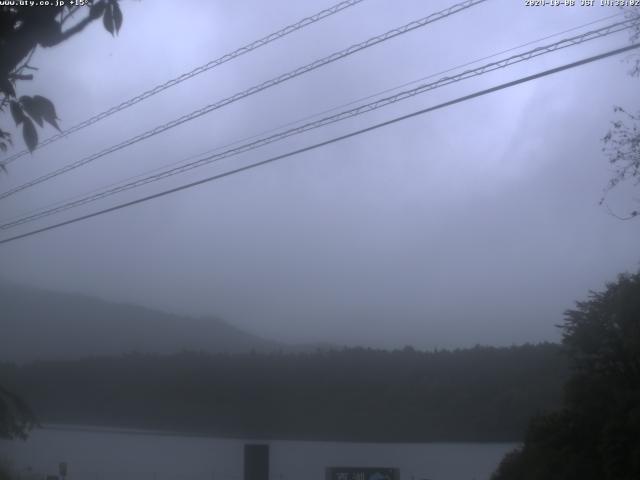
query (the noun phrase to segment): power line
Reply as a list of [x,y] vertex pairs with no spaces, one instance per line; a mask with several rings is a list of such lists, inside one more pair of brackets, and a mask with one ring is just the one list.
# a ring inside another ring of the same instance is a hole
[[0,230],[4,230],[82,205],[134,188],[184,172],[215,161],[249,151],[285,138],[365,113],[411,97],[420,93],[479,75],[545,54],[560,49],[617,32],[634,25],[633,22],[621,22],[541,47],[469,70],[452,77],[445,77],[439,80],[371,103],[282,132],[220,153],[209,156],[169,170],[134,181],[73,201],[0,225]]
[[[88,119],[42,141],[35,148],[41,148],[69,135],[83,129],[100,121],[180,83],[266,45],[308,26],[358,4],[365,0],[346,0],[287,26],[260,39],[250,43],[181,75],[154,87]],[[30,152],[26,149],[9,157],[1,163],[7,165]]]
[[0,230],[6,230],[73,208],[166,178],[182,173],[219,160],[241,154],[280,140],[369,112],[435,89],[532,59],[542,55],[618,32],[636,25],[638,23],[628,20],[610,25],[547,45],[543,46],[462,72],[456,75],[442,78],[434,82],[424,84],[349,110],[292,128],[222,152],[213,154],[195,161],[176,167],[90,195],[13,220],[0,225]]
[[428,75],[375,93],[329,109],[280,126],[269,131],[273,131],[312,118],[314,118],[323,114],[373,98],[425,80],[457,70],[485,60],[491,59],[503,54],[511,52],[530,45],[574,31],[617,17],[623,16],[625,13],[617,13],[574,27],[515,46],[487,56]]
[[[481,61],[496,57],[497,56],[506,53],[567,33],[617,17],[624,16],[624,12],[609,15],[587,23],[574,27],[543,37],[519,45],[454,67],[423,77],[411,81],[352,101],[347,103],[338,105],[329,109],[302,118],[259,133],[251,136],[242,138],[224,146],[190,157],[191,158],[208,153],[212,151],[260,136],[301,122],[360,102],[428,79],[440,75],[468,66]],[[147,174],[170,165],[166,165],[146,172]],[[144,175],[144,173],[135,177],[129,177],[124,181]],[[28,153],[25,149],[20,155]],[[4,164],[10,163],[11,157]],[[109,186],[115,185],[122,182],[117,182]],[[64,132],[69,133],[70,129]],[[0,166],[4,163],[0,161]]]
[[346,57],[365,49],[422,27],[470,8],[488,0],[467,0],[425,17],[359,43],[274,78],[212,104],[203,107],[179,118],[166,123],[92,155],[86,157],[0,194],[0,199],[6,198],[18,192],[85,165],[97,159],[164,132],[175,127],[242,99]]
[[[258,138],[262,136],[305,121],[379,96],[421,82],[498,56],[507,53],[571,32],[617,17],[624,16],[624,12],[607,16],[524,43],[447,69],[407,82],[330,108],[277,126],[249,136],[238,139],[197,154],[192,155],[177,162],[172,162],[97,188],[58,201],[49,207],[39,207],[6,219],[5,223],[62,205],[91,194],[99,192],[151,174],[172,166],[181,165],[195,159],[232,146]],[[3,225],[0,225],[1,230]]]
[[5,239],[0,240],[0,244],[4,244],[98,216],[145,202],[242,172],[300,154],[396,123],[405,120],[482,96],[547,76],[623,53],[640,47],[640,42],[631,45],[613,50],[568,64],[524,77],[467,95],[430,107],[423,109],[340,136],[280,155],[275,156],[262,161],[241,167],[180,186],[95,212]]
[[507,53],[571,32],[617,17],[624,16],[623,12],[610,15],[542,37],[521,44],[450,68],[386,89],[330,108],[277,126],[249,136],[238,139],[197,154],[192,155],[177,162],[168,163],[95,189],[57,201],[49,207],[39,207],[5,219],[5,223],[59,206],[84,197],[145,176],[169,167],[183,164],[200,157],[262,136],[305,121],[385,94],[424,81],[474,64]]

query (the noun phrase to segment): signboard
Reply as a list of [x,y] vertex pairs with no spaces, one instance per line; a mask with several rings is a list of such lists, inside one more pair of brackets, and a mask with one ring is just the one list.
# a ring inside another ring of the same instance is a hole
[[326,472],[326,480],[399,480],[399,471],[397,468],[379,467],[327,467]]

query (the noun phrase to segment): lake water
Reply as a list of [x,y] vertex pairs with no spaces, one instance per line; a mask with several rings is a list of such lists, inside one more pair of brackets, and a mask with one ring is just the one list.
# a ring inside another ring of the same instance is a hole
[[[48,427],[33,431],[28,441],[0,441],[0,458],[8,459],[24,479],[29,478],[28,469],[39,474],[57,474],[59,461],[68,462],[68,480],[241,480],[243,473],[243,446],[252,440],[230,439],[91,428],[79,429],[60,427]],[[292,441],[256,441],[270,444],[270,479],[275,480],[324,480],[325,466],[367,466],[399,468],[401,480],[487,480],[505,453],[518,445],[511,443],[450,443],[392,444]]]

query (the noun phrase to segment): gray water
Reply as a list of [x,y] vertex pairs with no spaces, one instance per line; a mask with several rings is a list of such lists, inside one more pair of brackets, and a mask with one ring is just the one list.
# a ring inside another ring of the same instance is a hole
[[[73,429],[62,427],[50,427],[34,431],[26,442],[12,441],[0,441],[0,457],[10,461],[22,479],[37,478],[44,474],[57,474],[59,462],[68,462],[68,480],[241,480],[243,471],[243,446],[252,440],[216,438],[104,429]],[[399,444],[292,441],[258,441],[270,444],[270,478],[274,480],[323,480],[326,466],[367,466],[399,468],[401,480],[487,480],[505,453],[518,445],[511,443],[445,443]]]

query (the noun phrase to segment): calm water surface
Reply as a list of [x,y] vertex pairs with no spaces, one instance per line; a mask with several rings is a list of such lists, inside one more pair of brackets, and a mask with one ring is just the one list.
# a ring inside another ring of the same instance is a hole
[[[0,441],[0,457],[9,460],[25,480],[29,475],[27,469],[43,474],[57,474],[59,461],[68,462],[68,480],[242,480],[243,445],[251,440],[215,438],[103,429],[73,429],[62,427],[47,427],[33,432],[27,442]],[[289,441],[260,441],[254,443],[269,443],[271,456],[270,478],[274,480],[324,480],[324,469],[328,466],[382,466],[399,468],[401,480],[487,480],[505,453],[518,445],[511,443],[455,443],[389,444]]]

